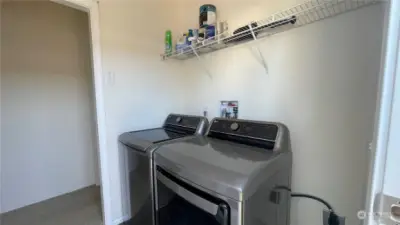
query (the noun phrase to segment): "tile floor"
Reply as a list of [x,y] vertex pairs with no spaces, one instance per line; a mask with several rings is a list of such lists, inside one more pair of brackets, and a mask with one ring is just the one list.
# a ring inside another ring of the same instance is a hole
[[6,213],[1,215],[1,219],[0,224],[3,225],[102,225],[102,216],[100,194],[99,187],[93,186],[57,197],[29,206]]

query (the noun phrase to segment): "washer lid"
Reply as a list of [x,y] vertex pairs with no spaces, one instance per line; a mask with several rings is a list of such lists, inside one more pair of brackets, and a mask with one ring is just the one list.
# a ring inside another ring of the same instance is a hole
[[164,123],[163,127],[159,128],[143,130],[128,132],[124,133],[119,136],[119,141],[124,144],[136,150],[146,152],[146,149],[149,149],[152,145],[169,141],[175,139],[181,138],[186,136],[204,134],[205,129],[208,125],[208,121],[205,117],[197,116],[174,114],[169,114]]
[[279,169],[278,165],[284,163],[291,157],[290,152],[281,152],[267,151],[265,149],[213,138],[201,137],[194,137],[181,142],[168,144],[164,145],[154,152],[154,158],[156,165],[190,182],[203,187],[209,190],[231,198],[240,201],[244,200],[253,193],[260,184],[274,174]]
[[124,133],[119,136],[119,141],[124,144],[130,147],[140,151],[144,151],[152,145],[162,142],[179,138],[191,135],[191,134],[184,133],[173,131],[163,128],[156,128],[154,129],[142,130],[138,131],[128,132]]

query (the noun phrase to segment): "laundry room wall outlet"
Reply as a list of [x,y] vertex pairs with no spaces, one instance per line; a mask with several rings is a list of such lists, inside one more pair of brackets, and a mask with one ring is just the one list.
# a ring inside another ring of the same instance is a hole
[[[328,224],[328,220],[330,213],[331,212],[327,210],[323,210],[323,225],[330,225]],[[345,217],[343,217],[339,216],[339,225],[345,225]]]
[[115,84],[115,72],[109,71],[106,76],[106,83],[107,85],[112,86]]

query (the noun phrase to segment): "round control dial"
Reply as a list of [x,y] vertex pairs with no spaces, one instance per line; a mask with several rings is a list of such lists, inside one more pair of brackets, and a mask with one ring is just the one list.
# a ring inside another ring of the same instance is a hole
[[240,128],[239,124],[235,122],[233,123],[232,123],[230,127],[232,129],[230,130],[236,131]]

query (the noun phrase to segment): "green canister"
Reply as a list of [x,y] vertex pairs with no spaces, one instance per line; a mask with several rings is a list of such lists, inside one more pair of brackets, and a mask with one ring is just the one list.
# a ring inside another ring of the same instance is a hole
[[172,34],[171,30],[167,30],[165,34],[165,54],[167,54],[167,55],[172,53]]

